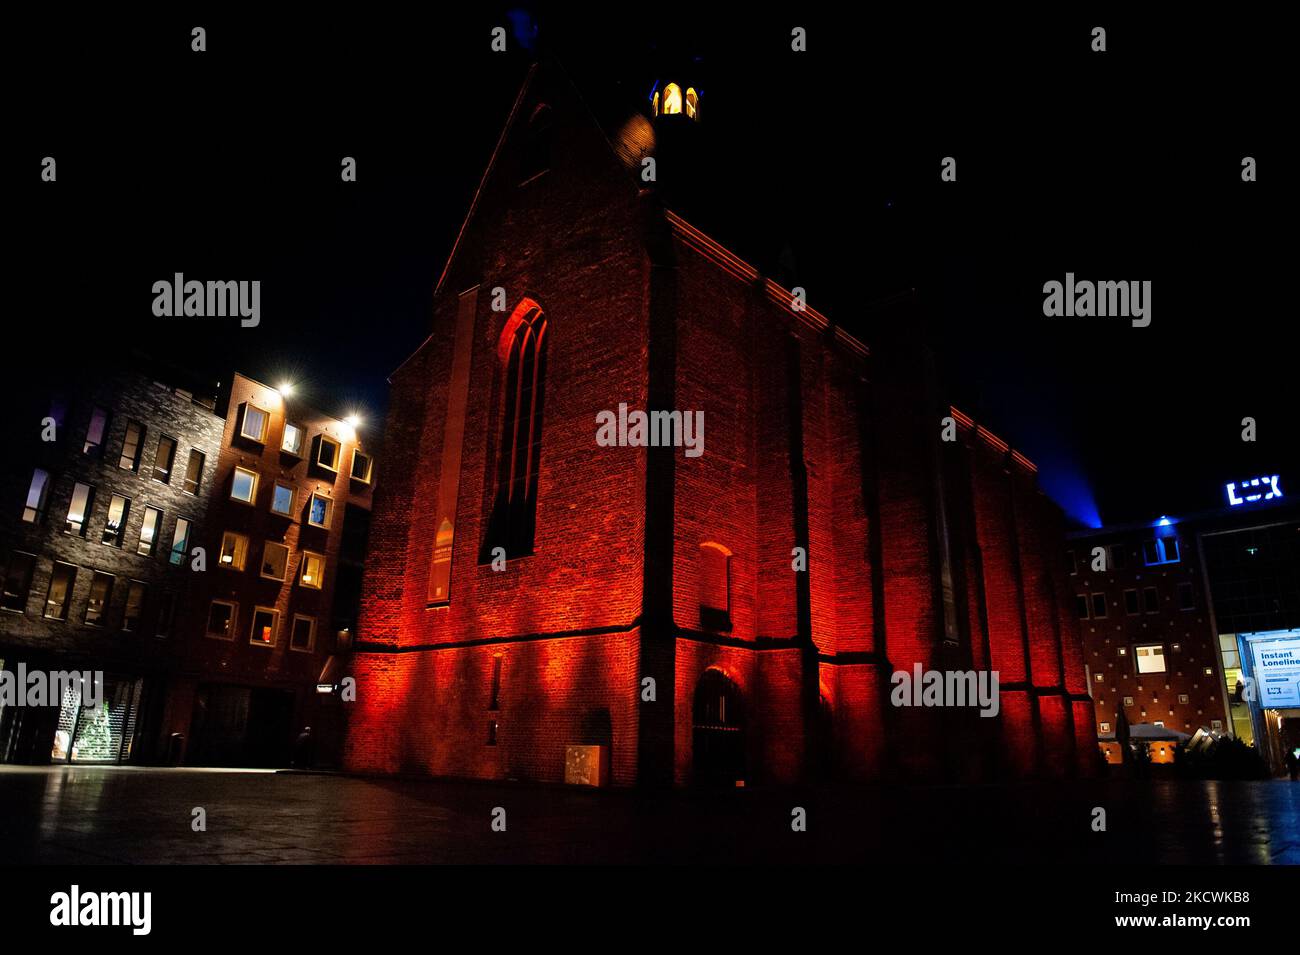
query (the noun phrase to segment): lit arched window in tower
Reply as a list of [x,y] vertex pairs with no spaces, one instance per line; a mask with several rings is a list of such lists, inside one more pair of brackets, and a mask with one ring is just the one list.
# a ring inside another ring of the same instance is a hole
[[655,90],[652,97],[652,114],[657,117],[659,114],[659,105],[660,95],[657,89]]
[[491,561],[493,548],[503,547],[508,559],[531,554],[533,550],[542,429],[547,340],[547,320],[541,307],[532,299],[523,299],[507,321],[497,351],[504,364],[502,423],[498,453],[496,492],[482,559]]
[[699,98],[695,88],[688,88],[685,95],[685,110],[688,117],[694,120],[698,120],[698,104]]
[[674,83],[670,83],[664,89],[662,103],[662,114],[667,115],[680,114],[682,111],[682,93],[680,87]]
[[707,542],[700,545],[700,588],[699,592],[701,624],[707,629],[724,630],[731,628],[730,610],[731,606],[731,583],[730,578],[731,552],[720,544]]

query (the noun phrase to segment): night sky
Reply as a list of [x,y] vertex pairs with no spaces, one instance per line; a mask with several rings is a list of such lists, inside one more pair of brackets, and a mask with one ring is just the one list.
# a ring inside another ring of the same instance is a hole
[[[1283,293],[1294,202],[1280,139],[1295,120],[1282,101],[1283,30],[1245,36],[1240,27],[1204,22],[1140,24],[1107,16],[1108,53],[1089,51],[1091,20],[930,16],[910,24],[800,4],[794,13],[758,14],[739,7],[711,19],[693,5],[624,14],[483,10],[422,20],[319,11],[290,22],[204,17],[14,24],[10,41],[39,66],[15,89],[6,174],[12,188],[10,301],[4,388],[36,388],[49,364],[104,366],[140,347],[209,379],[237,369],[272,383],[291,378],[321,408],[382,418],[387,377],[427,336],[432,290],[532,57],[556,55],[597,112],[646,97],[662,65],[690,64],[702,81],[703,200],[681,210],[688,219],[785,283],[807,287],[810,303],[870,343],[869,302],[911,288],[925,306],[953,400],[1037,461],[1043,486],[1080,522],[1141,520],[1220,506],[1226,481],[1279,472],[1285,491],[1300,482],[1300,427],[1294,422],[1296,310]],[[154,318],[150,285],[179,271],[198,279],[262,279],[262,326],[245,330],[232,320]],[[1070,272],[1089,280],[1152,280],[1151,327],[1116,319],[1045,319],[1041,286]],[[512,27],[510,54],[489,51],[491,26]],[[809,52],[789,52],[791,26],[808,28]],[[340,157],[357,157],[359,182],[339,182]],[[191,26],[208,27],[208,53],[190,52]],[[1241,156],[1258,159],[1260,182],[1240,182]],[[40,158],[57,157],[58,183],[39,182]],[[940,158],[957,157],[958,182],[939,182]],[[1259,442],[1243,444],[1240,420],[1257,418]]]

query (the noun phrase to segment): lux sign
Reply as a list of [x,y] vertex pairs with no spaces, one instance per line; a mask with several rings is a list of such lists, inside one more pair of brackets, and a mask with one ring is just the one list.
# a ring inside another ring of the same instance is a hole
[[[1278,483],[1279,479],[1278,475],[1267,477],[1260,477],[1247,481],[1242,481],[1239,485],[1235,483],[1226,484],[1229,504],[1235,506],[1245,503],[1252,503],[1262,500],[1272,500],[1283,496]],[[1249,489],[1259,488],[1261,490],[1244,493]]]

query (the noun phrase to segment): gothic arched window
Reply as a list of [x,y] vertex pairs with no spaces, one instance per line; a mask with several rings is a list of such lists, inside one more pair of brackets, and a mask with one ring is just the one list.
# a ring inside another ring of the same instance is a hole
[[502,421],[498,451],[496,492],[484,547],[484,560],[491,560],[493,548],[503,547],[508,559],[531,554],[533,549],[542,428],[547,339],[547,320],[541,307],[529,298],[521,302],[507,322],[499,344],[498,354],[504,365]]

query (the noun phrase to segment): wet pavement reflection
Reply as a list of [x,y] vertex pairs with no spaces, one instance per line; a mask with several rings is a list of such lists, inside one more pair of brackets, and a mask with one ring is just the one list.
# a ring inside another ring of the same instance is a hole
[[[451,781],[361,778],[319,774],[115,767],[4,767],[0,767],[0,863],[363,863],[568,862],[829,862],[875,864],[958,862],[1037,864],[1300,864],[1300,784],[1283,780],[1230,782],[1112,780],[970,786],[844,787],[655,793]],[[495,807],[506,809],[506,832],[494,832],[490,824]],[[807,832],[791,831],[793,808],[806,811]],[[1093,831],[1094,809],[1105,809],[1106,831]],[[206,831],[195,832],[191,823],[200,807],[206,815]]]

